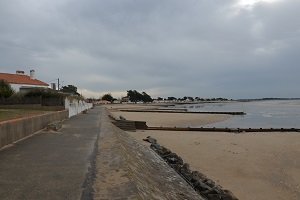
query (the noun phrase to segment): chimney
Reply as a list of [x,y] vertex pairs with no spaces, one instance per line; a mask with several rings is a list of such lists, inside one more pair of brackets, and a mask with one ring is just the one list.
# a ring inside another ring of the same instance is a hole
[[18,70],[16,72],[17,75],[24,75],[26,73],[24,71]]
[[30,77],[31,79],[35,79],[35,70],[30,70]]
[[51,89],[56,90],[56,83],[51,83]]

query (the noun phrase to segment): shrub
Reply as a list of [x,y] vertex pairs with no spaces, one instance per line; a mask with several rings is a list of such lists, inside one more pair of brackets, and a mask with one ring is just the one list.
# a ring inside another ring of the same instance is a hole
[[54,97],[58,98],[60,97],[64,97],[65,95],[61,93],[59,93],[56,91],[49,89],[41,88],[37,88],[35,89],[34,89],[28,92],[23,96],[28,97],[40,97],[49,98],[53,97],[54,99]]
[[0,80],[0,98],[7,98],[13,95],[16,92],[11,88],[10,84],[3,80]]

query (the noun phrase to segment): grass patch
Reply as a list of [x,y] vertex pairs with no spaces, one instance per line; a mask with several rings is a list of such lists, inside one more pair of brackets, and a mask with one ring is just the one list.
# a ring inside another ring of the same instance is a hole
[[25,117],[28,117],[42,114],[49,113],[49,111],[36,110],[20,109],[0,109],[0,121],[5,121],[9,120],[14,119]]

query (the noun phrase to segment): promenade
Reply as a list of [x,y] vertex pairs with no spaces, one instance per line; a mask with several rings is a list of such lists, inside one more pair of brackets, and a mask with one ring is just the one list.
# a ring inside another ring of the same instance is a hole
[[61,130],[57,132],[49,131],[41,131],[34,136],[18,143],[13,146],[0,151],[0,200],[30,200],[41,199],[45,200],[74,199],[80,199],[88,184],[84,184],[86,179],[95,144],[100,132],[100,113],[98,109],[91,109],[88,114],[84,114],[78,115],[65,121]]
[[22,141],[10,147],[0,151],[0,199],[3,200],[74,200],[78,199],[85,200],[93,199],[97,200],[104,199],[195,199],[203,200],[172,168],[171,168],[155,153],[145,146],[140,144],[126,133],[116,127],[111,123],[105,108],[97,107],[88,111],[87,114],[80,114],[65,121],[61,130],[57,132],[49,131],[41,131],[32,137]]

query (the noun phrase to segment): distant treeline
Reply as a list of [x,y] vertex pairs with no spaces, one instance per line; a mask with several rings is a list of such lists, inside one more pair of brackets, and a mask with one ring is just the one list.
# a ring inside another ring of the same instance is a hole
[[130,102],[135,103],[140,102],[147,103],[155,101],[163,101],[182,102],[197,102],[216,101],[230,101],[234,99],[220,98],[222,97],[216,98],[205,98],[197,97],[185,96],[181,98],[172,97],[172,96],[166,98],[160,97],[156,98],[152,98],[150,95],[145,92],[140,92],[136,90],[127,90],[127,95],[128,96],[117,99],[113,97],[111,93],[104,94],[103,96],[98,99],[94,98],[92,98],[86,99],[90,102],[96,102],[102,100],[104,100],[113,103]]

